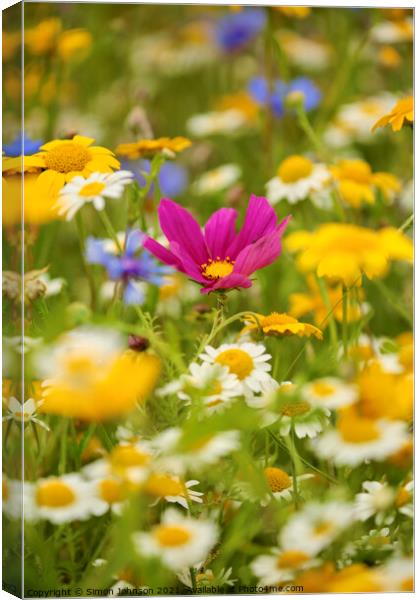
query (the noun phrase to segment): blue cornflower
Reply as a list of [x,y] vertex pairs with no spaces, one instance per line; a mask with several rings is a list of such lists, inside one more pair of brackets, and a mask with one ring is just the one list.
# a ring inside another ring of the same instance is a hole
[[[157,177],[160,190],[162,195],[174,198],[182,194],[185,190],[188,184],[188,174],[186,168],[172,161],[168,161],[161,166]],[[145,179],[141,171],[150,173],[151,165],[151,161],[146,159],[142,159],[135,162],[137,168],[133,166],[133,162],[124,161],[134,173],[136,179],[142,188],[145,184]],[[154,194],[154,184],[150,189],[150,194]]]
[[267,18],[265,10],[258,8],[248,8],[236,13],[231,13],[223,17],[216,22],[215,31],[216,42],[221,49],[226,52],[233,52],[241,49],[255,38],[265,26]]
[[131,230],[128,234],[123,252],[119,255],[111,245],[110,240],[88,237],[86,247],[86,258],[89,263],[103,265],[106,269],[111,280],[123,282],[123,299],[126,304],[141,304],[144,300],[144,294],[140,282],[150,283],[161,287],[165,282],[165,276],[173,272],[171,268],[157,264],[152,255],[142,248],[147,236],[139,230]]
[[287,98],[291,93],[298,92],[302,93],[304,100],[304,107],[307,112],[317,107],[322,97],[321,93],[317,86],[309,79],[304,77],[297,78],[288,83],[278,79],[274,81],[273,88],[271,92],[267,81],[264,77],[259,76],[252,79],[248,85],[248,90],[251,96],[258,104],[270,107],[275,116],[280,117],[285,113],[285,102]]
[[[24,136],[22,141],[22,137],[19,135],[9,144],[3,144],[3,150],[6,156],[11,157],[18,157],[23,155],[28,156],[37,153],[44,142],[41,140],[33,140]],[[23,147],[23,153],[22,150],[22,145]]]

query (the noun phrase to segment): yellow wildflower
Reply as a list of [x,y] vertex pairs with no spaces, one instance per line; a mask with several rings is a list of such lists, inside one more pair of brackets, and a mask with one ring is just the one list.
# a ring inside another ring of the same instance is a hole
[[136,142],[119,144],[116,149],[115,153],[128,159],[133,160],[146,156],[150,156],[162,152],[166,152],[172,155],[173,154],[183,151],[191,145],[191,141],[184,137],[178,136],[179,137],[172,138],[164,137],[152,140],[150,139],[143,139]]
[[397,68],[401,65],[403,60],[400,54],[393,46],[386,45],[381,47],[378,53],[378,57],[380,64],[387,68],[393,69]]
[[311,8],[306,6],[280,6],[278,7],[272,7],[276,10],[282,13],[286,16],[294,18],[302,19],[307,17],[311,13]]
[[295,318],[285,313],[274,312],[269,315],[255,314],[259,322],[259,326],[251,316],[245,318],[246,326],[243,328],[242,333],[257,331],[261,329],[265,335],[282,336],[296,335],[300,337],[307,337],[314,336],[319,339],[322,339],[323,335],[320,329],[310,324],[300,322]]
[[86,30],[82,28],[78,28],[65,31],[61,34],[58,40],[57,52],[61,59],[67,61],[79,56],[84,56],[89,50],[92,44],[92,35]]
[[55,48],[59,34],[60,34],[62,26],[60,19],[56,18],[50,18],[42,21],[36,26],[25,31],[25,43],[32,54],[37,55],[43,55],[49,53]]
[[414,119],[414,101],[413,96],[408,96],[398,101],[391,111],[379,119],[372,127],[372,131],[374,131],[379,127],[384,127],[390,124],[394,132],[401,130],[401,129],[405,122],[409,123],[413,123]]
[[249,120],[254,120],[258,115],[260,108],[259,106],[246,91],[236,93],[223,96],[216,104],[216,110],[221,111],[236,110],[240,112]]

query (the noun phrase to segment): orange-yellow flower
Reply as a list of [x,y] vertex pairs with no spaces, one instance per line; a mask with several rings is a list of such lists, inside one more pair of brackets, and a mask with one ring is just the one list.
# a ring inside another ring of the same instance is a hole
[[277,11],[282,12],[286,16],[294,18],[302,19],[307,17],[311,13],[311,8],[306,6],[280,6],[278,7],[272,7]]
[[297,319],[285,313],[274,312],[266,316],[258,313],[254,314],[258,320],[258,325],[253,316],[245,317],[246,326],[243,328],[242,333],[261,330],[265,335],[280,336],[285,336],[296,335],[300,337],[308,337],[313,336],[321,340],[323,335],[321,330],[311,324],[299,322]]
[[84,57],[89,50],[92,44],[92,34],[83,28],[78,28],[65,31],[61,34],[58,40],[57,50],[58,54],[62,60],[67,61],[77,57]]
[[191,145],[191,141],[184,137],[178,136],[179,137],[172,138],[164,137],[152,140],[150,139],[143,139],[136,142],[119,144],[116,149],[115,153],[128,159],[133,160],[146,156],[150,156],[158,153],[165,152],[171,155],[181,152]]
[[51,51],[55,48],[62,26],[60,19],[56,18],[51,18],[41,21],[39,24],[32,28],[26,29],[25,34],[25,43],[31,54],[38,55],[44,55]]
[[372,127],[372,131],[374,131],[379,127],[384,127],[390,124],[394,132],[401,130],[405,122],[409,123],[413,123],[414,119],[414,101],[413,96],[408,96],[398,101],[391,111],[379,119]]

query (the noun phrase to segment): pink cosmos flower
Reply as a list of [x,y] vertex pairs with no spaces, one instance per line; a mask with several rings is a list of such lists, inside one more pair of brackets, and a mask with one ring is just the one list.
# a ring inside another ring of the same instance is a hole
[[236,234],[235,225],[238,214],[236,210],[231,208],[222,208],[215,212],[206,223],[203,232],[197,222],[187,210],[169,199],[162,199],[158,209],[160,225],[169,242],[168,249],[150,237],[144,243],[145,248],[163,262],[186,274],[194,280],[203,285],[201,293],[206,294],[218,290],[224,290],[241,287],[248,288],[253,284],[249,276],[256,271],[274,262],[281,252],[281,238],[289,220],[290,215],[278,224],[275,211],[265,198],[251,195],[243,226]]

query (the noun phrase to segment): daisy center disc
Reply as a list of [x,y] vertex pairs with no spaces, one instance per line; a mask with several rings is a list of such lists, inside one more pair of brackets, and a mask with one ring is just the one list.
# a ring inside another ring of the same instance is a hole
[[80,195],[84,197],[88,197],[95,196],[101,193],[105,188],[105,184],[104,184],[100,182],[92,182],[87,184],[80,189],[79,194]]
[[308,159],[302,156],[296,155],[287,158],[281,163],[278,169],[278,175],[281,180],[286,183],[293,183],[309,176],[313,170],[313,163]]
[[375,423],[368,419],[343,419],[339,421],[338,428],[343,439],[348,442],[357,444],[376,440],[380,437],[380,433]]
[[299,322],[294,318],[284,313],[273,312],[269,315],[264,317],[261,321],[261,325],[263,328],[275,325],[294,324]]
[[114,449],[112,453],[111,462],[114,467],[119,467],[124,468],[144,466],[148,463],[150,459],[149,455],[141,452],[136,448],[129,446],[122,446]]
[[234,266],[234,262],[228,257],[226,259],[222,260],[218,258],[216,260],[208,259],[208,262],[201,265],[201,270],[204,277],[212,280],[219,279],[228,275],[233,271]]
[[397,508],[403,506],[409,502],[410,498],[410,493],[403,487],[398,490],[395,501],[395,504]]
[[108,480],[104,480],[100,482],[100,496],[103,500],[109,504],[120,502],[123,500],[122,486],[120,482],[110,479]]
[[184,486],[180,482],[173,478],[167,475],[154,474],[150,476],[150,477],[146,484],[145,489],[148,493],[156,497],[160,497],[185,495]]
[[167,525],[162,525],[155,528],[154,535],[158,541],[161,546],[172,547],[184,545],[186,543],[191,539],[191,533],[184,528],[179,526]]
[[67,173],[75,171],[82,171],[91,159],[91,154],[86,148],[79,144],[72,142],[65,143],[65,141],[46,153],[45,158],[45,163],[48,169],[54,170],[61,173]]
[[369,184],[371,181],[372,172],[370,166],[366,163],[362,161],[351,161],[344,166],[343,173],[343,179],[348,179],[361,184]]
[[291,417],[299,416],[305,414],[310,411],[311,407],[309,403],[305,401],[296,402],[283,405],[280,409],[281,414],[286,416]]
[[64,507],[73,503],[75,499],[75,494],[68,485],[60,481],[49,481],[41,484],[38,488],[36,495],[37,504],[40,506],[55,508]]
[[309,559],[309,556],[303,552],[298,550],[290,550],[284,552],[278,557],[277,564],[278,568],[294,568],[299,567],[303,563]]
[[227,367],[231,373],[235,374],[240,380],[246,379],[254,369],[254,364],[250,355],[246,352],[240,349],[230,349],[222,352],[216,357],[215,362]]
[[291,486],[291,481],[289,476],[286,472],[279,468],[273,467],[269,467],[264,470],[264,474],[267,482],[272,492],[274,493],[283,491]]
[[322,397],[326,397],[331,395],[334,393],[335,389],[333,385],[323,382],[317,382],[312,385],[312,392],[317,396]]

